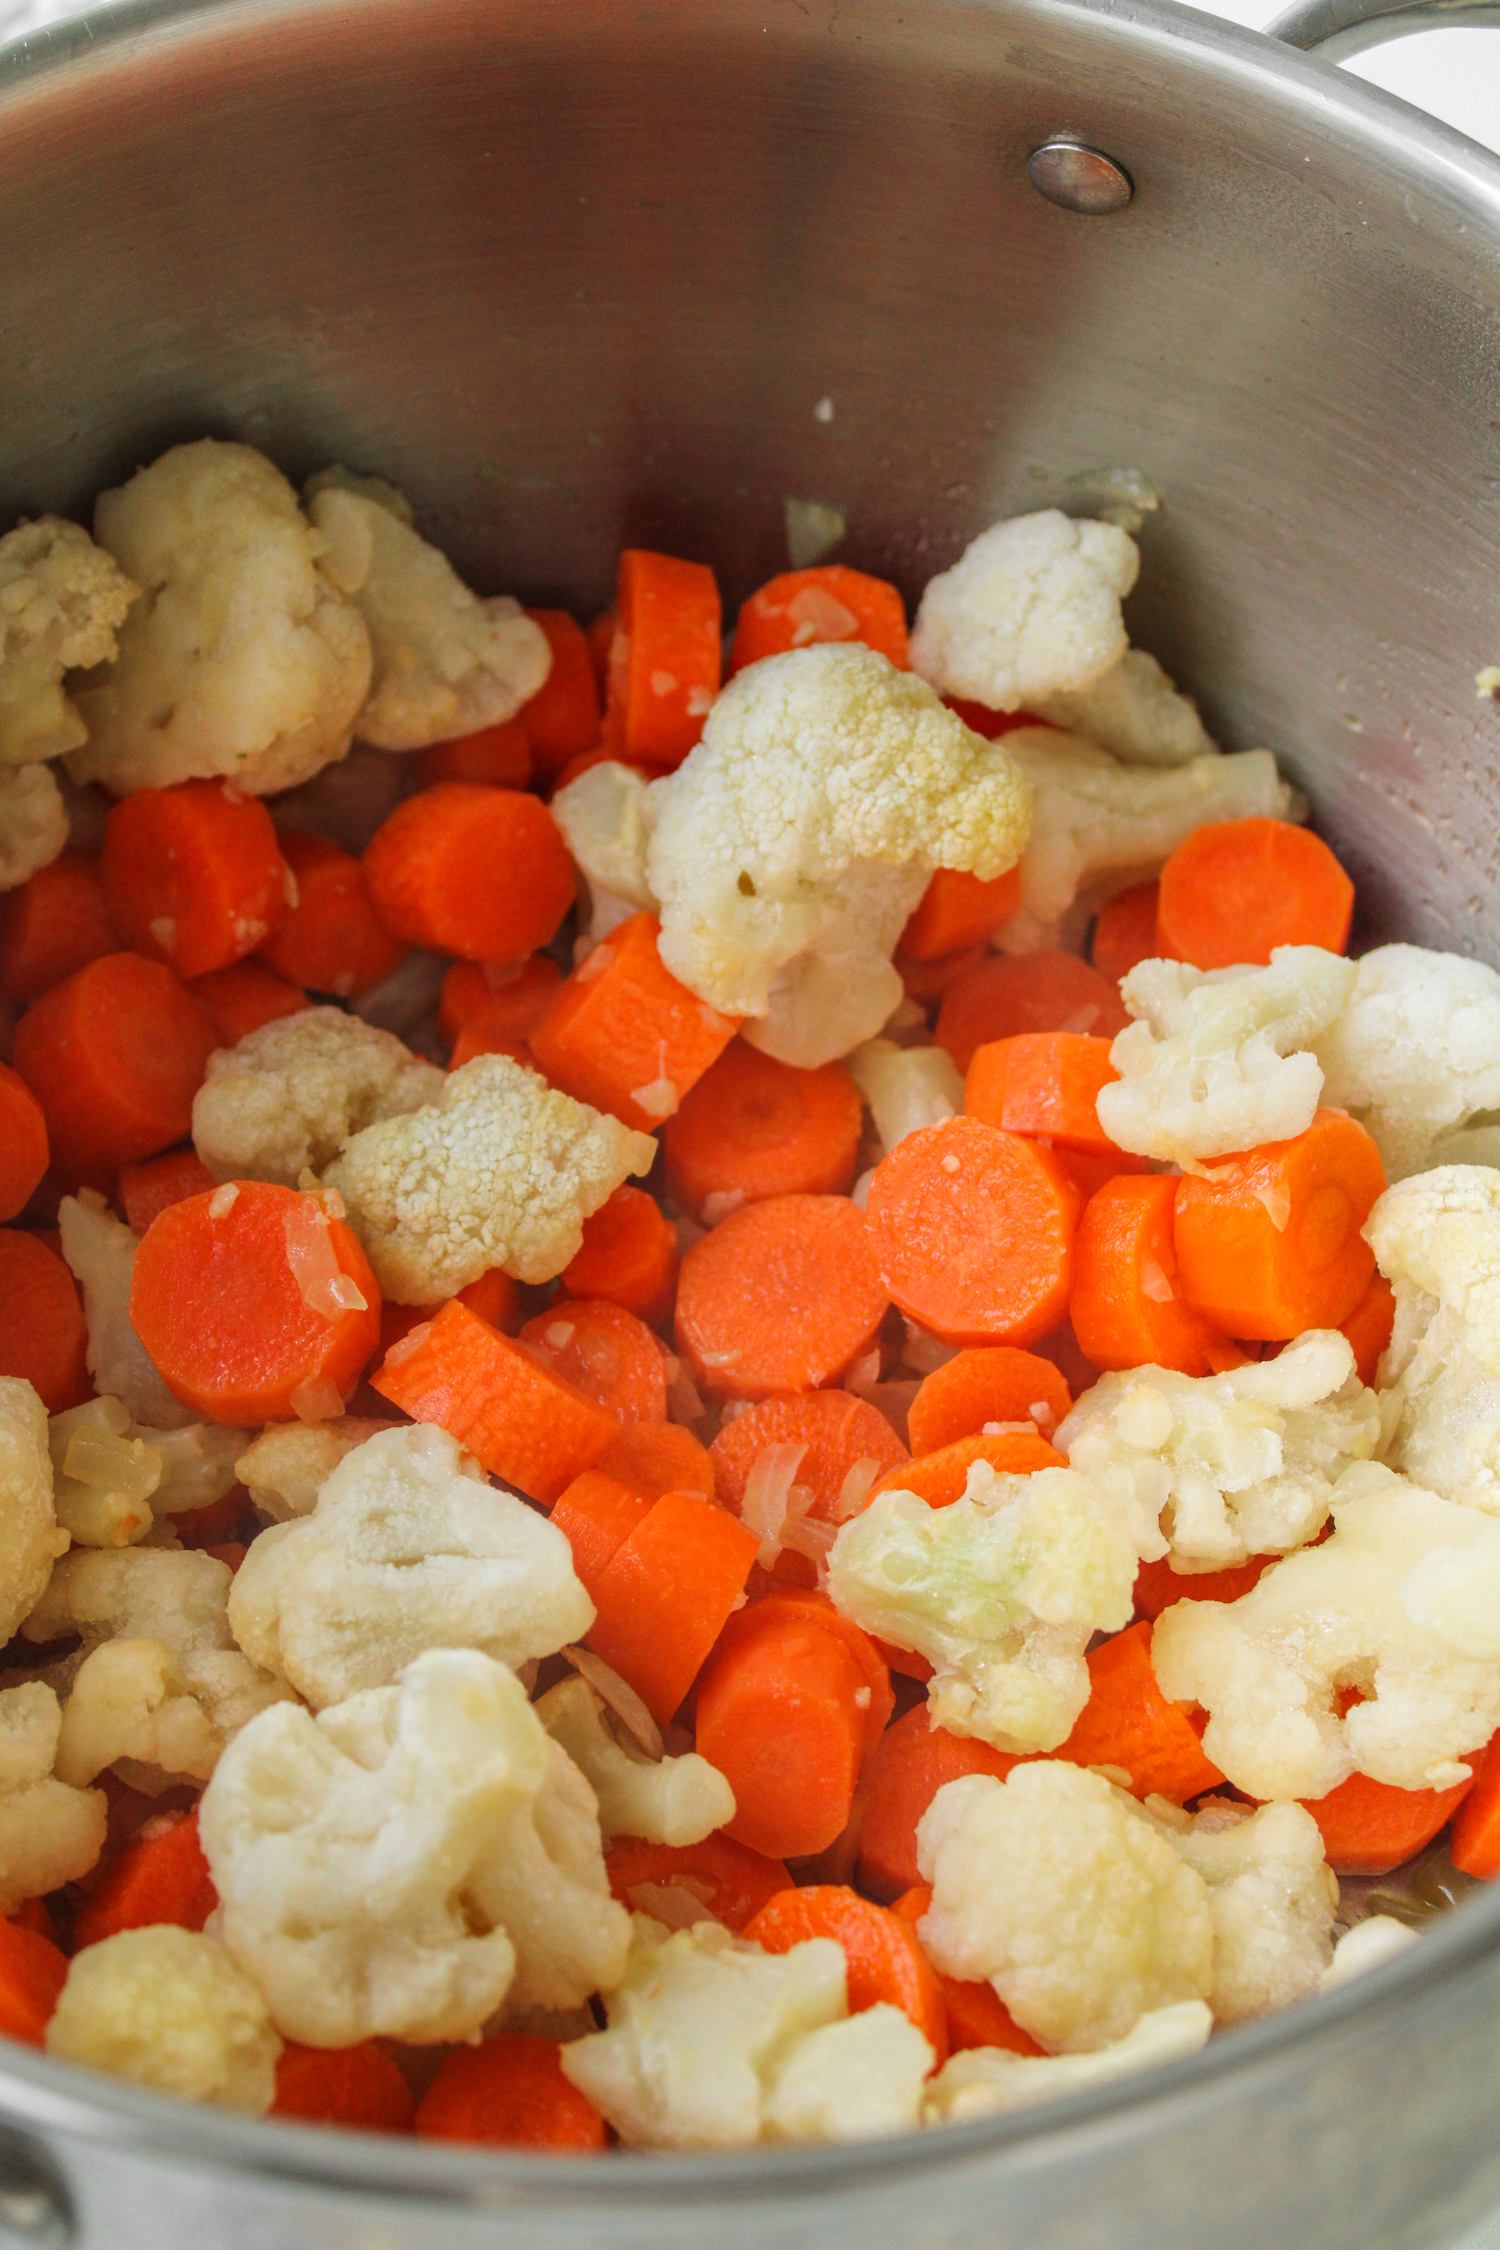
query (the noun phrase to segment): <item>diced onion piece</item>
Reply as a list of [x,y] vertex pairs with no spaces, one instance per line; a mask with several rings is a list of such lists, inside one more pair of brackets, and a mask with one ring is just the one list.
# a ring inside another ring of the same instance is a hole
[[62,1465],[62,1475],[96,1491],[113,1493],[130,1502],[147,1500],[161,1481],[162,1456],[140,1439],[129,1439],[97,1425],[78,1427],[69,1439]]
[[789,1495],[807,1448],[805,1444],[777,1443],[763,1448],[756,1456],[746,1482],[741,1505],[741,1519],[761,1540],[757,1559],[763,1568],[772,1569],[781,1550],[783,1527],[786,1521]]
[[676,1084],[664,1075],[646,1084],[630,1090],[630,1098],[646,1116],[662,1122],[676,1113],[680,1099]]
[[800,590],[786,605],[786,615],[793,626],[793,647],[801,648],[813,642],[836,642],[857,638],[860,623],[856,615],[824,588],[810,585]]
[[314,1424],[338,1418],[344,1413],[344,1402],[338,1387],[327,1377],[318,1376],[305,1380],[290,1394],[290,1403],[298,1421]]
[[641,1698],[620,1675],[586,1647],[568,1645],[559,1652],[587,1682],[616,1715],[634,1740],[652,1761],[660,1761],[665,1753],[661,1732]]
[[209,1218],[218,1220],[226,1217],[239,1197],[240,1189],[235,1182],[226,1182],[219,1186],[211,1195],[208,1207]]
[[702,1215],[705,1225],[711,1229],[745,1204],[744,1189],[734,1189],[712,1191],[704,1200]]
[[1142,1260],[1141,1275],[1141,1292],[1149,1301],[1163,1304],[1172,1302],[1175,1294],[1171,1282],[1159,1264],[1148,1256]]
[[1291,1211],[1291,1201],[1288,1191],[1283,1187],[1272,1185],[1264,1185],[1256,1188],[1254,1192],[1265,1208],[1276,1231],[1284,1232],[1289,1222]]
[[700,1922],[718,1920],[704,1897],[700,1896],[691,1879],[685,1877],[674,1883],[643,1882],[632,1887],[628,1894],[632,1908],[673,1930],[689,1928]]
[[853,1464],[846,1474],[832,1508],[832,1520],[835,1526],[842,1524],[862,1511],[869,1493],[880,1474],[880,1463],[872,1457],[862,1457]]
[[288,1262],[302,1299],[309,1309],[331,1321],[343,1312],[367,1310],[367,1302],[357,1284],[340,1269],[332,1244],[329,1214],[311,1194],[299,1194],[286,1211],[285,1232]]

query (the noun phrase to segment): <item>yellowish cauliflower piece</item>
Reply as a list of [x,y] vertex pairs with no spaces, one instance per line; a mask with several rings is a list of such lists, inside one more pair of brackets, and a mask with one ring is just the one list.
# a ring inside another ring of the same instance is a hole
[[309,480],[306,512],[325,543],[320,565],[326,577],[354,602],[367,628],[373,655],[373,678],[354,725],[360,740],[388,751],[408,751],[467,734],[512,717],[544,684],[551,666],[550,647],[542,630],[509,596],[480,600],[463,584],[444,555],[417,534],[405,496],[383,482],[333,467]]
[[88,1873],[100,1857],[106,1834],[106,1799],[101,1791],[75,1789],[53,1774],[63,1717],[57,1695],[50,1686],[34,1681],[0,1690],[0,1912],[8,1916],[29,1899],[42,1896]]
[[1390,1182],[1420,1171],[1433,1161],[1435,1141],[1500,1108],[1500,974],[1482,962],[1408,945],[1391,945],[1363,956],[1352,996],[1336,1022],[1319,1040],[1317,1051],[1325,1076],[1324,1101],[1353,1113],[1376,1140]]
[[535,1704],[538,1717],[594,1790],[602,1836],[630,1835],[677,1848],[699,1842],[735,1818],[734,1792],[724,1775],[696,1752],[652,1759],[611,1724],[604,1701],[587,1681],[576,1675],[558,1682]]
[[629,1175],[646,1173],[655,1157],[654,1140],[550,1087],[539,1074],[504,1055],[482,1055],[445,1077],[438,1099],[407,1115],[356,1132],[324,1177],[340,1194],[385,1295],[405,1304],[445,1301],[496,1265],[524,1282],[539,1283],[559,1274],[581,1247],[583,1223]]
[[887,1154],[909,1133],[943,1121],[963,1111],[964,1081],[946,1050],[938,1046],[902,1047],[887,1038],[864,1041],[847,1059],[847,1066],[870,1110],[872,1120]]
[[323,542],[303,518],[292,486],[264,456],[247,446],[206,439],[173,448],[123,486],[100,494],[95,506],[94,537],[144,591],[120,628],[116,660],[75,695],[89,739],[68,761],[75,781],[102,781],[118,794],[221,774],[253,796],[292,788],[346,753],[371,675],[371,641],[359,613],[318,566]]
[[1213,2015],[1206,2003],[1192,1999],[1144,2014],[1123,2038],[1093,2052],[1052,2056],[1025,2056],[997,2047],[973,2048],[956,2052],[926,2086],[922,2120],[929,2125],[965,2123],[1075,2093],[1097,2084],[1157,2067],[1200,2050],[1212,2031]]
[[1002,1475],[980,1461],[971,1468],[962,1499],[937,1509],[911,1492],[887,1491],[840,1529],[828,1559],[828,1590],[836,1608],[877,1638],[924,1655],[935,1667],[928,1698],[933,1723],[1015,1753],[1052,1749],[1065,1740],[1089,1695],[1085,1650],[1094,1631],[1117,1632],[1129,1621],[1141,1546],[1131,1514],[1070,1469],[1045,1469],[1029,1475]]
[[1331,1990],[1376,1967],[1418,1942],[1419,1933],[1416,1929],[1389,1916],[1369,1915],[1350,1928],[1335,1942],[1332,1959],[1320,1982],[1321,1991]]
[[65,674],[114,659],[117,630],[139,590],[80,527],[53,516],[43,516],[0,537],[0,763],[24,764],[81,748],[87,737],[83,721],[62,687]]
[[1287,1346],[1276,1358],[1199,1379],[1151,1366],[1105,1375],[1081,1397],[1053,1437],[1078,1473],[1160,1527],[1174,1569],[1186,1573],[1226,1569],[1259,1554],[1287,1552],[1313,1538],[1327,1520],[1335,1482],[1351,1462],[1371,1459],[1381,1432],[1377,1398],[1358,1381],[1352,1348],[1339,1331],[1312,1331]]
[[108,1767],[148,1795],[185,1781],[206,1782],[228,1742],[257,1713],[292,1693],[233,1648],[180,1652],[156,1638],[115,1637],[94,1649],[79,1667],[64,1709],[57,1758],[58,1778],[81,1788]]
[[295,1187],[305,1169],[321,1173],[351,1136],[380,1121],[407,1114],[440,1098],[445,1074],[416,1056],[395,1036],[333,1006],[302,1011],[265,1023],[229,1049],[215,1050],[193,1105],[193,1140],[201,1160],[219,1180],[257,1179]]
[[1127,533],[1108,523],[1074,520],[1054,508],[995,524],[971,542],[955,565],[927,582],[911,636],[912,667],[945,695],[968,698],[999,711],[1033,706],[1038,699],[1090,687],[1123,658],[1128,644],[1119,606],[1136,581],[1140,552]]
[[109,1208],[98,1192],[84,1188],[77,1197],[63,1197],[58,1213],[63,1256],[80,1285],[88,1331],[87,1364],[97,1390],[121,1400],[133,1422],[153,1431],[183,1430],[194,1422],[193,1410],[173,1396],[130,1322],[129,1304],[138,1238]]
[[48,1443],[48,1418],[43,1404],[30,1383],[20,1378],[0,1376],[0,1647],[5,1645],[47,1590],[54,1564],[70,1545],[69,1534],[58,1526],[53,1502],[53,1476]]
[[777,2073],[765,2110],[765,2139],[795,2143],[847,2143],[913,2129],[920,2123],[925,2083],[937,2059],[930,2043],[904,2010],[884,2001],[809,2032],[797,2041]]
[[592,896],[616,899],[633,910],[655,910],[656,902],[645,876],[646,856],[657,807],[651,784],[636,768],[611,760],[591,767],[550,799],[550,810],[577,865],[587,879]]
[[179,2097],[203,2101],[254,2116],[265,2115],[274,2100],[276,2066],[282,2047],[260,1994],[216,1939],[166,1923],[123,1931],[75,1955],[45,2039],[49,2055]]
[[1132,648],[1087,688],[1045,697],[1031,706],[1038,716],[1065,730],[1083,735],[1127,765],[1173,767],[1218,751],[1219,746],[1205,731],[1194,699],[1178,690],[1156,659],[1144,651]]
[[1139,962],[1120,982],[1124,1005],[1137,1020],[1115,1038],[1109,1057],[1120,1078],[1101,1089],[1097,1102],[1099,1121],[1116,1146],[1196,1171],[1204,1160],[1295,1137],[1312,1123],[1324,1081],[1312,1044],[1332,1024],[1355,986],[1355,965],[1318,947],[1277,947],[1268,966],[1202,972],[1174,960]]
[[1323,1839],[1313,1817],[1303,1806],[1282,1801],[1253,1810],[1228,1800],[1214,1798],[1191,1816],[1157,1799],[1148,1806],[1182,1859],[1206,1884],[1214,1934],[1213,1983],[1209,1998],[1217,2022],[1228,2024],[1263,2016],[1317,1991],[1333,1959],[1333,1923],[1339,1900],[1338,1882],[1325,1860]]
[[41,868],[55,860],[68,841],[68,819],[62,796],[51,768],[41,762],[13,767],[0,766],[0,893],[19,887]]
[[[289,1423],[271,1424],[235,1459],[234,1476],[245,1486],[258,1513],[275,1523],[311,1515],[322,1486],[346,1455],[382,1431],[396,1426],[392,1421],[346,1416],[318,1424]],[[228,1433],[242,1439],[243,1433]]]
[[54,1566],[41,1596],[21,1623],[23,1637],[43,1645],[81,1635],[86,1652],[115,1637],[158,1638],[180,1654],[233,1649],[226,1608],[231,1575],[228,1565],[202,1551],[171,1551],[150,1546],[119,1549],[77,1549]]

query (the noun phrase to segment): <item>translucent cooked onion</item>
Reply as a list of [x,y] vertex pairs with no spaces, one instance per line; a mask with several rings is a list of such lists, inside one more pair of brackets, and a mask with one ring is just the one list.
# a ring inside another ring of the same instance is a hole
[[300,1422],[314,1424],[339,1418],[344,1412],[343,1398],[336,1385],[327,1377],[313,1377],[298,1385],[289,1397],[292,1410]]
[[872,1457],[862,1457],[853,1464],[846,1474],[832,1508],[832,1522],[836,1527],[861,1512],[872,1488],[881,1473],[879,1462]]
[[341,1270],[332,1245],[329,1213],[312,1194],[299,1194],[286,1211],[285,1234],[288,1263],[303,1301],[313,1311],[331,1322],[347,1311],[367,1310],[367,1301],[355,1281]]
[[593,1652],[584,1647],[569,1645],[559,1652],[610,1708],[649,1759],[659,1761],[665,1754],[661,1732],[642,1699],[624,1679]]
[[807,1448],[805,1444],[776,1443],[765,1447],[756,1456],[745,1485],[740,1511],[743,1522],[761,1540],[757,1559],[766,1570],[773,1569],[781,1551],[791,1491]]
[[673,1883],[644,1882],[631,1887],[628,1896],[632,1908],[673,1930],[689,1928],[700,1922],[719,1920],[690,1878],[684,1877]]

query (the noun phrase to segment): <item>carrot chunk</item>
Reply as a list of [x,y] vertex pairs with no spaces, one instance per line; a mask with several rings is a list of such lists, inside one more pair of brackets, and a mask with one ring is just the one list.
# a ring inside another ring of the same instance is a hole
[[852,1201],[839,1196],[789,1195],[756,1202],[734,1212],[687,1252],[680,1269],[675,1321],[676,1342],[700,1387],[717,1397],[764,1399],[776,1393],[817,1389],[847,1366],[875,1334],[888,1303],[863,1215]]
[[993,879],[983,880],[965,871],[937,869],[921,901],[904,927],[899,943],[903,953],[916,962],[932,962],[979,944],[1014,916],[1021,902],[1020,867],[1013,867]]
[[647,1326],[633,1314],[612,1303],[562,1299],[520,1329],[518,1340],[584,1394],[622,1422],[666,1420],[667,1386],[663,1350]]
[[921,1882],[916,1853],[916,1828],[938,1790],[948,1782],[976,1773],[1004,1780],[1018,1760],[975,1738],[957,1736],[932,1725],[924,1702],[887,1727],[871,1754],[864,1776],[864,1812],[860,1835],[857,1875],[861,1886],[888,1903]]
[[[945,2004],[950,2052],[994,2045],[1025,2056],[1039,2056],[1045,2052],[1013,2019],[991,1984],[982,1981],[960,1980],[938,1972],[938,1982]],[[892,1902],[891,1912],[915,1926],[924,1918],[932,1903],[931,1887],[920,1883]]]
[[265,1023],[310,1007],[306,994],[254,961],[246,960],[196,978],[187,989],[208,1015],[219,1047],[231,1047]]
[[1013,1347],[995,1346],[964,1349],[922,1381],[907,1417],[913,1453],[929,1455],[956,1440],[981,1434],[986,1424],[1033,1421],[1042,1435],[1047,1437],[1069,1412],[1073,1401],[1066,1380],[1052,1362]]
[[140,1164],[122,1166],[119,1176],[119,1197],[128,1224],[137,1235],[142,1235],[161,1211],[201,1193],[211,1192],[218,1182],[190,1147],[167,1152]]
[[411,2132],[414,2106],[412,2095],[398,2066],[374,2040],[331,2051],[286,2042],[276,2064],[275,2095],[270,2114],[276,2117],[345,2128],[398,2133]]
[[1010,732],[1025,728],[1049,727],[1052,723],[1024,709],[1005,712],[997,711],[970,699],[945,695],[943,700],[970,728],[988,740],[997,740]]
[[545,2149],[581,2153],[603,2149],[608,2136],[600,2111],[563,2075],[559,2041],[528,2033],[494,2033],[478,2047],[459,2048],[446,2055],[414,2115],[416,2137],[500,2147]]
[[34,1233],[0,1228],[0,1375],[28,1380],[51,1415],[86,1401],[94,1393],[86,1363],[87,1331],[76,1281],[62,1258]]
[[[719,1503],[742,1516],[753,1478],[770,1464],[791,1469],[789,1481],[808,1492],[807,1518],[830,1529],[863,1507],[878,1477],[908,1461],[907,1450],[883,1414],[867,1401],[840,1390],[814,1390],[799,1395],[768,1398],[725,1424],[710,1449]],[[784,1548],[776,1560],[775,1576],[790,1584],[813,1585],[817,1566],[807,1555]]]
[[606,1301],[621,1306],[653,1326],[663,1322],[671,1310],[678,1268],[677,1232],[648,1191],[626,1183],[617,1188],[604,1205],[583,1222],[583,1245],[562,1274],[562,1286],[571,1297]]
[[951,1505],[963,1496],[969,1473],[975,1462],[981,1460],[1000,1474],[1031,1474],[1040,1469],[1067,1466],[1064,1458],[1044,1439],[1033,1433],[1019,1431],[994,1434],[981,1433],[958,1439],[930,1453],[916,1457],[884,1474],[870,1489],[869,1500],[891,1490],[912,1491],[934,1508]]
[[1137,884],[1117,894],[1100,909],[1095,922],[1091,950],[1092,965],[1105,978],[1116,985],[1141,960],[1162,957],[1158,942],[1158,885],[1155,881]]
[[1206,970],[1241,964],[1268,964],[1274,947],[1311,944],[1339,954],[1347,946],[1355,887],[1327,845],[1305,828],[1267,817],[1207,824],[1190,834],[1165,862],[1160,879],[1157,927],[1164,955]]
[[687,1892],[736,1934],[742,1931],[759,1909],[791,1883],[784,1863],[758,1854],[719,1831],[693,1846],[671,1847],[633,1838],[615,1838],[605,1855],[605,1866],[613,1897],[633,1911],[655,1914],[662,1892]]
[[[1461,1806],[1476,1785],[1471,1778],[1445,1790],[1398,1788],[1355,1773],[1320,1799],[1302,1801],[1323,1835],[1325,1855],[1336,1876],[1384,1875],[1401,1865],[1432,1840]],[[1459,1865],[1456,1848],[1453,1854],[1455,1867]]]
[[481,961],[519,961],[550,941],[574,897],[574,866],[556,824],[539,800],[524,792],[445,780],[400,803],[368,843],[362,865],[374,911],[392,937]]
[[553,661],[546,682],[519,715],[530,744],[534,772],[544,782],[561,771],[571,759],[589,750],[599,741],[602,719],[600,695],[587,638],[575,619],[565,610],[532,608],[527,613],[547,637]]
[[48,1171],[49,1147],[46,1121],[42,1108],[26,1082],[9,1066],[0,1062],[0,1222],[20,1214]]
[[740,610],[732,645],[731,672],[767,657],[817,643],[859,641],[884,655],[901,670],[909,668],[908,639],[902,595],[892,583],[835,563],[778,574],[748,598]]
[[612,1472],[596,1468],[583,1471],[571,1480],[552,1507],[551,1519],[568,1539],[573,1552],[575,1571],[587,1589],[597,1582],[627,1537],[643,1523],[658,1495],[644,1494],[637,1485]]
[[1169,1175],[1127,1175],[1108,1180],[1086,1204],[1076,1234],[1071,1316],[1080,1347],[1100,1370],[1118,1370],[1151,1364],[1199,1377],[1244,1359],[1183,1297],[1174,1238],[1174,1218],[1181,1181]]
[[1143,1170],[1147,1160],[1115,1148],[1099,1121],[1096,1108],[1099,1091],[1119,1077],[1110,1061],[1110,1041],[1086,1033],[1025,1033],[978,1047],[966,1073],[964,1112],[1010,1132],[1046,1138],[1061,1148],[1108,1158],[1118,1173]]
[[1454,1819],[1450,1850],[1453,1866],[1461,1872],[1487,1881],[1500,1877],[1500,1734],[1492,1739],[1475,1766],[1473,1782]]
[[643,912],[628,919],[592,950],[549,999],[529,1036],[537,1065],[555,1086],[643,1131],[651,1131],[676,1112],[684,1097],[732,1040],[739,1022],[704,1005],[662,965],[658,949],[659,926],[653,917]]
[[219,780],[196,779],[158,790],[139,790],[114,805],[107,817],[99,868],[110,919],[134,950],[192,979],[250,955],[278,925],[285,910],[286,872],[269,812],[259,799],[244,796]]
[[626,759],[640,758],[659,768],[677,767],[700,738],[704,719],[719,689],[721,669],[721,606],[714,574],[706,566],[646,550],[625,549],[620,558],[616,600],[617,625],[611,643],[604,738]]
[[948,986],[937,1020],[935,1036],[961,1071],[966,1071],[978,1046],[1028,1032],[1077,1031],[1111,1040],[1129,1021],[1116,987],[1077,956],[1059,951],[1042,950],[1018,955],[988,957],[970,973]]
[[426,788],[444,780],[523,790],[533,778],[534,760],[528,727],[521,713],[463,737],[429,745],[417,753],[413,764],[421,787]]
[[438,1008],[439,1029],[450,1043],[456,1043],[465,1032],[487,1043],[473,1051],[509,1051],[524,1056],[531,1030],[561,980],[561,969],[549,955],[536,953],[520,964],[499,964],[491,968],[472,961],[455,961],[445,976]]
[[50,1939],[12,1921],[0,1920],[0,2036],[40,2048],[44,2045],[47,2025],[55,2009],[68,1973],[68,1958]]
[[910,954],[897,950],[893,963],[901,975],[906,995],[925,1009],[939,1003],[953,986],[979,968],[990,958],[984,946],[976,944],[928,961],[920,961]]
[[715,1467],[708,1450],[686,1429],[672,1422],[636,1422],[618,1430],[596,1465],[599,1471],[613,1477],[644,1498],[654,1500],[667,1491],[694,1492],[707,1499],[715,1496]]
[[118,1855],[93,1887],[80,1908],[75,1924],[75,1947],[92,1945],[125,1930],[156,1924],[172,1924],[191,1931],[201,1931],[218,1904],[218,1896],[201,1844],[196,1813],[184,1815],[160,1815]]
[[1080,1765],[1108,1765],[1129,1774],[1131,1793],[1142,1799],[1155,1793],[1178,1805],[1223,1783],[1224,1777],[1203,1754],[1199,1738],[1183,1708],[1166,1700],[1157,1684],[1150,1658],[1151,1624],[1140,1621],[1098,1645],[1089,1655],[1090,1696],[1068,1739],[1049,1756]]
[[776,1955],[814,1937],[831,1938],[845,1952],[848,2009],[851,2016],[883,2002],[900,2008],[928,2040],[940,2067],[948,2052],[946,2008],[937,1974],[922,1949],[912,1924],[889,1909],[864,1898],[845,1884],[820,1884],[784,1890],[766,1903],[747,1926],[743,1937]]
[[1360,1381],[1368,1387],[1375,1387],[1380,1360],[1390,1343],[1394,1325],[1395,1299],[1390,1283],[1377,1272],[1352,1312],[1339,1326],[1355,1352],[1356,1368]]
[[295,902],[288,906],[277,929],[258,949],[259,960],[290,984],[343,998],[358,997],[391,974],[404,957],[405,948],[385,932],[374,911],[361,862],[323,837],[285,829],[279,835],[282,854],[293,876]]
[[839,1061],[811,1070],[793,1068],[735,1039],[696,1083],[661,1130],[667,1190],[674,1201],[695,1218],[715,1220],[741,1204],[792,1194],[844,1194],[854,1181],[864,1114],[859,1089]]
[[675,1714],[742,1596],[756,1552],[756,1538],[724,1510],[692,1493],[668,1492],[652,1503],[593,1579],[579,1571],[598,1611],[585,1642],[636,1690],[661,1726]]
[[1215,1572],[1181,1573],[1171,1568],[1170,1557],[1140,1565],[1134,1589],[1134,1606],[1138,1616],[1153,1623],[1165,1610],[1180,1600],[1234,1602],[1252,1590],[1262,1575],[1280,1557],[1271,1555],[1251,1557],[1246,1563]]
[[117,950],[121,941],[109,917],[95,856],[67,846],[58,857],[16,888],[0,896],[0,997],[23,1007],[94,959]]

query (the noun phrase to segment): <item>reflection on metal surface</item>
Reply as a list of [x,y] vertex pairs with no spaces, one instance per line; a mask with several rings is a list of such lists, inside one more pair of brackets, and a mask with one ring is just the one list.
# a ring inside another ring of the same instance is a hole
[[0,2128],[0,2250],[64,2250],[74,2237],[73,2216],[67,2190],[48,2152],[20,2133]]
[[1417,33],[1446,28],[1500,27],[1500,0],[1298,0],[1267,27],[1268,35],[1296,48],[1317,53],[1322,60],[1338,62],[1382,43]]
[[1131,201],[1135,188],[1125,168],[1103,152],[1078,142],[1060,138],[1046,142],[1033,151],[1027,162],[1028,177],[1040,193],[1058,207],[1085,215],[1106,215],[1124,208]]

